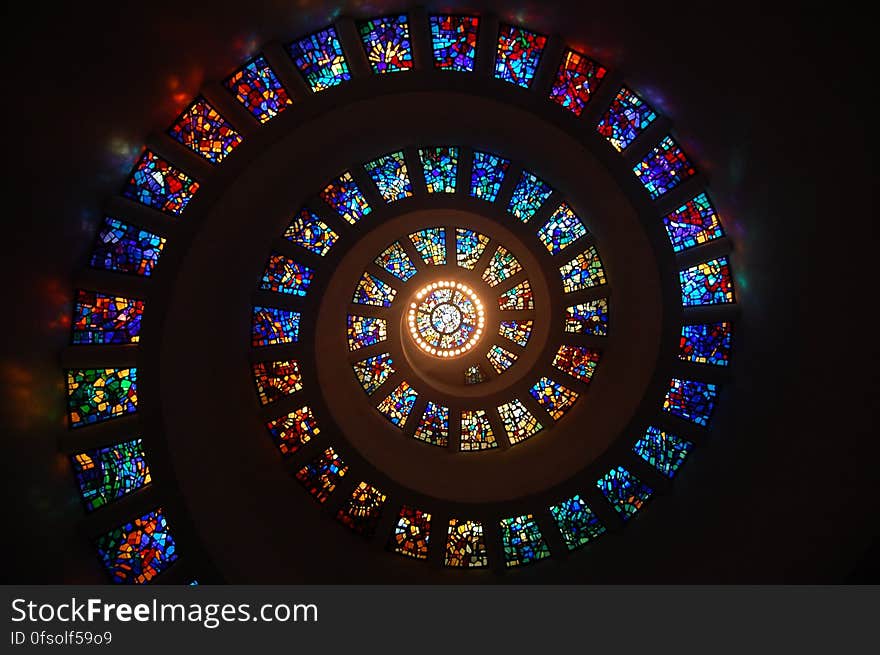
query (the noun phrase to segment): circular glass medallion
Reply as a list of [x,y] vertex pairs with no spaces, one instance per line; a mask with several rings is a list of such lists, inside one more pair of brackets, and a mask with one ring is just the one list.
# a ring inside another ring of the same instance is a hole
[[422,350],[432,355],[445,358],[458,356],[470,350],[482,335],[484,324],[484,314],[483,305],[470,288],[463,284],[451,281],[438,281],[426,286],[416,294],[408,312],[408,323],[411,336]]

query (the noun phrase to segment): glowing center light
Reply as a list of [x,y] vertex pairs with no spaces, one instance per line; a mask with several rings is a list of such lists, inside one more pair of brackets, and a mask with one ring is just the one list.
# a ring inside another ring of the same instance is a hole
[[482,336],[485,320],[483,305],[472,290],[464,284],[451,281],[439,281],[428,285],[416,293],[408,311],[407,319],[411,336],[417,345],[424,351],[434,356],[447,358],[459,356],[470,350]]

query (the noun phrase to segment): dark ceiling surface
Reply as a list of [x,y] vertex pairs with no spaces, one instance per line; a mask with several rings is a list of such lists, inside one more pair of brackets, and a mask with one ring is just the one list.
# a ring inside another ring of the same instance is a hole
[[[742,311],[732,369],[734,382],[725,389],[708,446],[700,449],[676,481],[673,493],[658,501],[613,541],[619,558],[608,570],[590,570],[589,555],[570,558],[571,567],[535,568],[509,580],[558,582],[825,583],[877,581],[876,343],[868,307],[875,299],[867,290],[873,257],[873,163],[867,147],[872,90],[866,63],[867,39],[843,17],[798,9],[655,2],[593,3],[545,2],[426,3],[430,9],[494,10],[503,19],[561,36],[615,69],[674,121],[677,136],[711,179],[710,190],[735,245],[736,284]],[[15,550],[1,574],[9,582],[100,582],[104,579],[87,542],[76,532],[83,513],[67,462],[57,451],[58,436],[67,429],[59,354],[68,339],[72,272],[83,263],[105,197],[116,192],[148,132],[164,128],[205,80],[222,78],[263,41],[293,37],[324,25],[341,13],[369,16],[408,6],[397,2],[218,2],[88,3],[47,9],[34,3],[16,7],[4,24],[17,26],[6,35],[7,185],[3,263],[7,308],[0,370],[4,458],[9,498],[4,532]]]

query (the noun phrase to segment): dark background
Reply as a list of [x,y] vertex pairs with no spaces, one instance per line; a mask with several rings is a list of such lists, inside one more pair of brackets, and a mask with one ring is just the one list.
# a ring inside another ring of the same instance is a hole
[[[798,8],[692,3],[593,3],[569,2],[427,3],[430,8],[494,9],[501,18],[564,37],[615,69],[675,122],[677,136],[711,179],[711,190],[735,247],[738,298],[742,306],[732,384],[714,422],[711,444],[698,452],[676,482],[674,498],[658,504],[626,530],[620,565],[598,577],[607,582],[833,583],[878,581],[875,406],[877,393],[874,278],[874,163],[866,143],[876,109],[874,72],[868,70],[866,18]],[[14,552],[1,573],[8,582],[90,582],[103,580],[90,546],[76,531],[83,512],[67,461],[57,452],[57,436],[67,430],[59,353],[68,340],[72,272],[83,264],[106,196],[116,193],[149,131],[165,128],[205,80],[223,78],[263,41],[299,35],[326,24],[341,12],[367,16],[408,6],[393,2],[214,2],[91,3],[48,7],[30,2],[7,8],[3,83],[6,109],[3,275],[6,301],[1,365],[3,458],[8,496],[3,531]],[[590,568],[586,561],[566,579],[583,581],[580,571]]]

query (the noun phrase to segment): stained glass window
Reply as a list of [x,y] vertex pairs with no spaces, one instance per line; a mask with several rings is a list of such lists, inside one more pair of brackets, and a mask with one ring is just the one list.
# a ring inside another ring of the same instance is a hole
[[282,255],[273,253],[269,258],[261,280],[261,289],[272,291],[277,293],[300,296],[305,296],[314,276],[313,270],[307,266],[300,264],[289,258]]
[[279,360],[281,361],[261,362],[253,365],[253,371],[259,397],[262,404],[267,405],[276,401],[283,397],[294,393],[302,389],[302,378],[297,360]]
[[142,584],[150,582],[178,559],[175,539],[169,529],[164,510],[159,507],[145,514],[110,531],[98,538],[96,544],[101,560],[115,583],[132,584]]
[[437,69],[464,72],[473,72],[479,23],[479,18],[474,16],[433,15],[429,17],[431,29],[434,65]]
[[107,216],[97,236],[89,266],[121,273],[139,275],[151,277],[166,243],[166,239],[142,229]]
[[399,151],[384,156],[367,163],[364,167],[376,185],[379,192],[387,203],[393,202],[413,195],[412,187],[406,165],[403,152]]
[[525,348],[532,330],[533,322],[529,321],[501,321],[499,328],[499,334],[504,337]]
[[443,228],[430,228],[408,235],[411,241],[422,258],[425,263],[433,265],[442,265],[446,263],[446,251],[445,232]]
[[346,172],[322,191],[321,195],[322,199],[348,222],[353,225],[373,211],[349,172]]
[[574,404],[578,398],[578,394],[572,390],[546,377],[541,377],[530,389],[530,394],[541,404],[554,420],[559,420]]
[[512,445],[519,443],[529,438],[544,428],[539,421],[534,417],[518,399],[515,399],[498,407],[499,415],[503,424],[509,440]]
[[291,99],[264,57],[259,55],[243,66],[225,81],[224,85],[236,98],[260,123],[264,124],[292,104]]
[[483,370],[479,364],[475,364],[468,367],[465,371],[465,384],[469,385],[481,383],[487,380],[487,378]]
[[473,155],[473,165],[471,178],[470,195],[490,202],[494,202],[499,192],[510,163],[509,161],[494,155],[487,153],[475,151]]
[[600,336],[608,336],[608,303],[606,297],[585,303],[566,307],[565,332],[580,334],[588,334]]
[[316,215],[307,209],[303,209],[293,219],[283,235],[286,239],[320,256],[325,256],[339,238],[336,232],[328,226]]
[[578,254],[576,258],[561,266],[559,270],[562,280],[564,292],[568,293],[604,284],[606,281],[603,267],[595,246],[590,246],[585,252]]
[[359,23],[358,28],[368,60],[374,72],[380,74],[408,70],[413,67],[411,44],[406,14],[392,17],[381,17]]
[[514,26],[502,25],[500,28],[495,61],[494,72],[495,78],[509,82],[528,89],[536,73],[540,58],[547,41],[546,37]]
[[668,478],[672,478],[693,448],[693,443],[682,438],[653,426],[649,426],[644,436],[639,439],[633,446],[633,452],[650,464]]
[[369,537],[373,535],[380,519],[382,508],[386,500],[386,495],[375,487],[365,482],[360,482],[345,505],[337,512],[337,519],[356,533]]
[[458,266],[468,269],[473,269],[482,255],[489,241],[489,237],[469,229],[460,228],[456,228],[456,256]]
[[499,298],[499,308],[502,310],[529,310],[534,309],[534,301],[530,284],[527,279],[502,294]]
[[700,381],[677,379],[673,378],[670,383],[670,387],[666,394],[663,405],[663,410],[669,413],[702,426],[706,426],[714,408],[718,389],[717,385]]
[[520,179],[515,187],[508,205],[507,211],[526,224],[540,208],[553,192],[552,188],[546,183],[527,171],[523,171]]
[[723,256],[688,268],[679,272],[682,295],[682,302],[684,306],[693,306],[730,303],[734,302],[733,284],[728,259]]
[[456,189],[458,154],[458,147],[434,147],[419,149],[427,191],[431,193],[454,193]]
[[332,447],[328,447],[322,454],[304,466],[296,473],[296,477],[316,500],[320,503],[324,503],[334,491],[340,479],[345,476],[349,468]]
[[597,127],[598,132],[618,151],[624,151],[658,116],[653,109],[631,90],[624,86],[619,91],[609,107],[600,120]]
[[370,346],[385,340],[387,337],[387,323],[385,319],[353,315],[347,315],[347,330],[349,349],[351,351]]
[[395,241],[375,259],[375,263],[382,268],[402,281],[407,281],[418,272],[415,266],[406,252],[399,242]]
[[509,368],[517,360],[517,355],[514,354],[495,344],[494,343],[487,354],[487,358],[497,373],[501,373]]
[[524,515],[502,519],[500,525],[505,564],[508,568],[528,564],[549,557],[550,553],[539,528],[532,514]]
[[144,306],[143,300],[108,295],[103,293],[78,290],[74,308],[73,329],[73,344],[115,344],[138,343]]
[[292,43],[288,47],[288,51],[296,66],[314,92],[319,92],[351,79],[350,72],[337,33],[333,27],[329,27]]
[[631,518],[653,494],[653,489],[641,482],[638,478],[623,467],[619,466],[608,471],[608,473],[597,481],[598,488],[624,521]]
[[308,405],[302,407],[286,415],[266,422],[267,428],[279,450],[284,455],[290,455],[296,452],[304,445],[320,434],[320,429],[312,411]]
[[396,426],[403,428],[414,406],[418,396],[418,392],[410,386],[408,382],[404,381],[378,405],[377,410]]
[[658,198],[696,173],[695,169],[685,154],[679,146],[671,137],[667,136],[655,147],[632,170],[652,198]]
[[600,358],[600,352],[581,346],[562,345],[558,350],[553,362],[554,367],[580,380],[585,383],[589,383],[598,365]]
[[587,234],[587,231],[580,219],[574,212],[567,203],[563,202],[538,232],[538,237],[552,255],[556,255],[576,240]]
[[137,368],[71,369],[67,371],[67,381],[68,409],[71,427],[77,427],[105,421],[136,412],[138,403]]
[[482,278],[486,283],[493,287],[521,271],[522,267],[514,255],[502,246],[499,246],[493,255],[486,270],[483,273]]
[[367,358],[351,365],[358,380],[368,395],[372,395],[395,371],[390,353],[384,353]]
[[358,283],[352,298],[352,303],[357,304],[384,307],[389,307],[393,302],[397,292],[394,288],[380,280],[371,274],[365,272]]
[[732,335],[731,323],[727,322],[718,322],[706,324],[683,325],[680,340],[679,358],[685,361],[701,364],[709,364],[726,367],[729,363]]
[[415,438],[435,446],[446,447],[448,443],[449,411],[448,407],[438,405],[431,401],[429,401],[416,429],[414,435]]
[[112,446],[83,451],[72,456],[73,467],[79,489],[88,510],[92,511],[106,505],[143,487],[151,482],[151,473],[143,449],[142,441],[138,438]]
[[700,194],[663,218],[663,222],[675,253],[724,236],[720,221],[714,208],[705,192]]
[[567,50],[555,78],[549,98],[564,108],[579,116],[606,74],[606,69],[587,57],[571,50]]
[[167,213],[178,215],[182,213],[199,188],[199,184],[167,161],[147,149],[136,164],[123,190],[123,195],[142,204]]
[[168,131],[170,136],[196,153],[213,163],[219,163],[227,156],[241,143],[242,137],[203,97],[199,97],[186,109],[182,113]]
[[594,540],[606,531],[604,527],[596,516],[578,494],[549,508],[564,541],[569,550],[574,550]]
[[252,345],[256,347],[297,342],[299,337],[300,313],[295,311],[268,307],[255,307],[253,312],[252,333]]
[[497,442],[487,415],[483,409],[476,410],[466,410],[462,412],[461,420],[460,451],[476,451],[489,449],[497,447]]
[[402,506],[397,523],[391,538],[391,545],[394,552],[418,559],[427,559],[431,522],[431,514],[408,506]]
[[469,568],[487,567],[488,561],[482,523],[475,521],[454,518],[449,521],[444,561],[445,566]]

